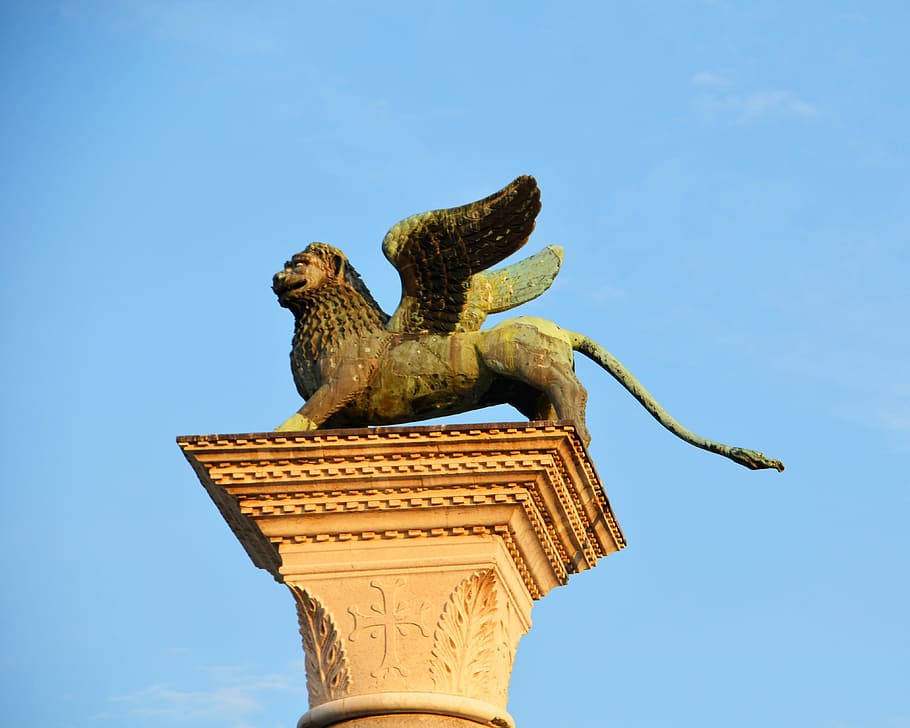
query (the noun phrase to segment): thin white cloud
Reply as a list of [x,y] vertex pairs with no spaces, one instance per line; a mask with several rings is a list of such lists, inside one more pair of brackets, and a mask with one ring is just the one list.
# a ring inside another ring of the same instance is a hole
[[626,300],[628,295],[625,289],[608,285],[602,285],[585,292],[585,298],[597,304],[609,304],[614,302]]
[[730,82],[724,77],[718,74],[708,71],[699,71],[692,76],[691,81],[692,85],[699,87],[717,88],[730,86]]
[[838,13],[834,16],[842,21],[851,25],[855,25],[859,24],[866,25],[869,23],[869,15],[856,11],[850,10],[852,11],[847,11]]
[[[898,453],[910,453],[910,389],[904,380],[904,362],[900,360],[890,361],[885,356],[863,352],[867,359],[867,372],[858,377],[855,362],[861,358],[862,343],[857,342],[845,350],[839,342],[825,341],[826,334],[810,343],[804,340],[802,351],[792,340],[788,351],[777,354],[770,359],[771,366],[796,381],[809,382],[827,389],[825,410],[827,415],[850,426],[878,434],[886,448]],[[844,337],[858,339],[853,332],[845,331]]]
[[814,106],[801,99],[794,93],[786,90],[774,89],[752,93],[741,97],[731,97],[734,107],[740,109],[746,118],[755,118],[774,115],[786,115],[807,117],[816,115],[817,111]]
[[885,446],[894,452],[901,454],[910,454],[910,402],[855,401],[841,403],[832,407],[832,415],[851,425],[880,433]]
[[198,720],[202,718],[234,718],[251,713],[260,708],[260,702],[254,694],[255,690],[250,688],[241,686],[219,687],[206,690],[191,691],[174,689],[164,685],[155,684],[147,687],[133,694],[114,698],[114,701],[128,705],[128,713],[138,716],[153,716],[167,718],[171,720]]
[[704,70],[696,73],[690,78],[690,84],[699,91],[695,99],[695,105],[699,112],[711,116],[725,116],[744,122],[752,122],[765,119],[782,118],[811,118],[818,114],[817,108],[790,90],[775,88],[753,91],[737,91],[728,79],[711,71]]
[[166,684],[153,684],[133,693],[112,698],[112,703],[118,704],[127,716],[163,718],[171,722],[190,723],[211,719],[222,720],[231,728],[244,728],[250,725],[250,717],[260,711],[268,701],[267,693],[284,692],[299,694],[302,698],[302,704],[306,703],[306,691],[304,673],[301,665],[299,674],[289,675],[276,673],[252,674],[236,667],[213,667],[203,669],[209,675],[210,685],[193,690],[175,688]]
[[910,435],[910,408],[903,410],[894,408],[885,410],[879,411],[879,422],[882,428],[888,431],[895,433]]
[[134,0],[126,6],[131,9],[136,20],[153,35],[168,41],[244,56],[269,56],[282,51],[285,41],[284,34],[265,14],[230,6],[210,0]]
[[750,122],[768,119],[793,117],[800,118],[810,118],[817,115],[817,109],[811,104],[803,100],[792,92],[778,89],[772,89],[744,94],[731,93],[727,94],[703,95],[696,99],[696,106],[703,113],[714,116],[728,116],[744,122]]

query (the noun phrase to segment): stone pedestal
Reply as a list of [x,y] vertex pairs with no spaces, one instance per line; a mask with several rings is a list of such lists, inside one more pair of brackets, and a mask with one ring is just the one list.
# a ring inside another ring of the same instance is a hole
[[594,567],[598,558],[624,547],[624,539],[588,455],[570,423],[523,423],[503,425],[438,426],[180,437],[178,442],[205,487],[255,564],[289,587],[295,599],[306,660],[310,709],[299,721],[298,728],[347,727],[353,728],[514,726],[506,710],[509,677],[518,640],[529,629],[532,603],[575,572]]

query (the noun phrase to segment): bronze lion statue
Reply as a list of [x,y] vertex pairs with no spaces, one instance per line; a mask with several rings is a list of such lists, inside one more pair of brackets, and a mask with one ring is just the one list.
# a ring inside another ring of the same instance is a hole
[[319,428],[398,424],[507,403],[532,420],[572,420],[586,445],[591,439],[585,423],[586,391],[574,373],[574,352],[579,351],[599,364],[616,379],[667,429],[691,444],[729,458],[749,468],[783,468],[783,464],[758,452],[720,444],[695,435],[672,418],[622,364],[592,339],[540,318],[518,317],[481,331],[486,314],[508,310],[541,294],[550,286],[562,262],[562,250],[554,245],[514,265],[494,271],[490,268],[523,246],[533,230],[541,199],[535,178],[523,175],[492,196],[463,206],[413,215],[392,227],[383,240],[383,252],[401,274],[402,300],[392,316],[384,313],[344,254],[330,245],[315,242],[296,255],[272,279],[278,302],[296,317],[290,361],[295,383],[306,403],[277,430],[293,431]]

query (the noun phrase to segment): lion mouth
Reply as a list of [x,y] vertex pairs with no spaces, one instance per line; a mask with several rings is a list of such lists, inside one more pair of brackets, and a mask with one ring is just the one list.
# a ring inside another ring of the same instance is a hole
[[274,293],[280,297],[282,295],[305,283],[305,281],[299,280],[299,277],[295,276],[289,271],[285,269],[275,274],[273,278],[272,289]]
[[273,276],[273,280],[272,287],[273,291],[277,293],[287,287],[287,270],[283,270],[278,272]]
[[294,272],[291,270],[285,269],[275,274],[273,278],[272,289],[278,298],[280,306],[295,298],[297,298],[301,292],[308,288],[309,283],[306,276]]

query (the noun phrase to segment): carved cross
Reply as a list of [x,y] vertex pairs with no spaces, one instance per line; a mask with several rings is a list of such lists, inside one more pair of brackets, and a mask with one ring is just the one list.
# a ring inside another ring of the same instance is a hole
[[371,614],[363,614],[354,608],[349,607],[348,611],[354,619],[354,627],[349,636],[350,641],[355,641],[358,635],[366,631],[372,639],[377,639],[381,636],[383,640],[383,655],[381,663],[375,672],[371,672],[372,677],[379,679],[387,676],[393,670],[397,670],[402,677],[407,677],[408,671],[402,664],[397,651],[399,637],[404,637],[415,628],[425,637],[429,636],[423,625],[423,614],[429,606],[421,601],[416,610],[397,598],[397,589],[404,586],[404,581],[398,577],[391,586],[385,586],[376,580],[370,581],[370,586],[378,590],[381,597],[381,604],[370,605]]

